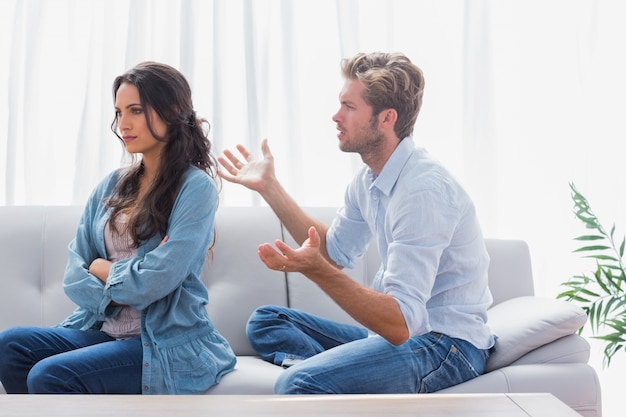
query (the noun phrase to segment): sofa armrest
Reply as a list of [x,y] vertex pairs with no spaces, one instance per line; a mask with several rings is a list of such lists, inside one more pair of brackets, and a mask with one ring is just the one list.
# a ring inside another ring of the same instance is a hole
[[488,324],[497,337],[495,351],[490,357],[487,363],[486,371],[489,372],[508,365],[537,348],[568,335],[574,334],[585,324],[587,317],[584,311],[577,305],[561,300],[529,296],[525,296],[507,300],[491,308],[488,312]]
[[[521,366],[508,366],[480,376],[463,383],[438,391],[438,393],[526,393],[547,392],[553,395],[584,417],[602,417],[601,398],[601,388],[597,374],[593,368],[586,363],[562,364],[552,363],[554,364],[532,364]],[[547,412],[543,415],[551,415]]]

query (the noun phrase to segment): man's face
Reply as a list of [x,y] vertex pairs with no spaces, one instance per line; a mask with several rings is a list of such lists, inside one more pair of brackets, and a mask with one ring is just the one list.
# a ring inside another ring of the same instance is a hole
[[339,95],[340,105],[340,110],[331,118],[337,125],[339,144],[339,148],[345,152],[355,152],[361,154],[367,153],[380,146],[382,141],[382,135],[378,128],[378,117],[373,117],[373,108],[364,101],[362,94],[366,88],[360,80],[354,79],[346,79],[344,86]]

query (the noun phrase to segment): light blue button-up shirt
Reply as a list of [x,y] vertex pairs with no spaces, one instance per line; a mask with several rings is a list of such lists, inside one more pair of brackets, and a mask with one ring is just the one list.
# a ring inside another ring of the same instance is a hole
[[398,303],[412,337],[432,331],[467,340],[480,349],[493,347],[494,337],[486,324],[486,310],[493,303],[487,280],[489,260],[473,202],[463,188],[441,164],[432,159],[424,149],[416,148],[412,137],[402,140],[377,177],[366,165],[357,174],[346,190],[344,206],[339,210],[327,233],[327,250],[332,259],[340,265],[351,268],[355,260],[363,255],[372,238],[376,239],[382,263],[372,285],[375,290],[391,295]]

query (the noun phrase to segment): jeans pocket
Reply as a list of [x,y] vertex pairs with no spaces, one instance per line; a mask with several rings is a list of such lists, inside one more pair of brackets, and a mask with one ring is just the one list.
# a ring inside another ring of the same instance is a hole
[[422,393],[428,393],[435,392],[448,387],[461,383],[478,376],[479,374],[463,354],[459,351],[455,345],[451,345],[445,358],[441,363],[439,367],[431,372],[422,379],[419,392]]

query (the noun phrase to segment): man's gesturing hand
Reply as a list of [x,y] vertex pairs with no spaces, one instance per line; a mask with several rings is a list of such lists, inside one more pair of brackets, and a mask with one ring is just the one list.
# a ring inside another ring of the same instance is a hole
[[245,161],[240,160],[231,150],[224,150],[223,155],[217,158],[219,163],[224,167],[224,170],[219,170],[218,173],[222,178],[230,182],[240,184],[254,191],[262,192],[269,181],[275,181],[274,163],[274,159],[269,147],[267,139],[263,139],[261,146],[263,159],[255,160],[247,148],[242,145],[235,146]]
[[308,239],[305,240],[300,248],[294,249],[282,241],[278,240],[274,242],[275,247],[268,243],[262,244],[258,247],[258,255],[268,268],[281,271],[300,272],[304,274],[316,272],[321,268],[327,266],[331,266],[322,255],[320,251],[320,237],[315,227],[308,228]]

